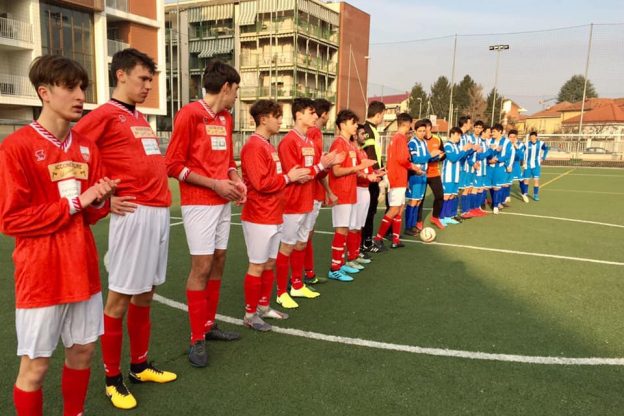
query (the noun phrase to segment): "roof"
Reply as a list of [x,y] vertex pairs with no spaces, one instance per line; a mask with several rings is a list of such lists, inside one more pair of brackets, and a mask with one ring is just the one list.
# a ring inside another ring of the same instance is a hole
[[437,119],[436,121],[436,125],[432,127],[432,132],[437,133],[442,132],[446,133],[448,129],[448,123],[446,120],[442,119]]
[[558,103],[550,107],[540,111],[531,115],[527,115],[526,118],[539,118],[560,117],[560,113],[574,104],[565,101],[564,102]]
[[[585,101],[584,111],[585,111],[607,105],[614,103],[614,102],[623,99],[601,98],[590,98]],[[579,101],[572,104],[567,108],[562,111],[581,111],[582,101]]]
[[390,95],[371,97],[368,98],[368,104],[369,104],[373,101],[380,101],[386,104],[397,104],[402,102],[408,99],[411,93],[407,92],[406,93],[400,94]]
[[[585,112],[583,118],[583,122],[588,124],[593,123],[624,123],[624,109],[613,102],[605,105],[601,105],[591,110]],[[578,124],[580,121],[580,115],[579,115],[566,120],[561,124]]]

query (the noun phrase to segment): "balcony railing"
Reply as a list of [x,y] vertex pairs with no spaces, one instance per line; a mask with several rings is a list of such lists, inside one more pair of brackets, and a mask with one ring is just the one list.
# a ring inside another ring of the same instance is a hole
[[128,0],[106,0],[106,6],[114,9],[126,12],[128,12]]
[[127,48],[129,48],[130,45],[128,43],[117,40],[109,39],[107,40],[108,48],[108,56],[111,57],[116,53]]
[[33,43],[33,33],[32,24],[14,19],[8,18],[0,17],[0,38],[6,38],[26,42]]
[[36,98],[37,96],[33,87],[28,78],[29,77],[8,74],[0,73],[0,96],[19,96],[31,98]]

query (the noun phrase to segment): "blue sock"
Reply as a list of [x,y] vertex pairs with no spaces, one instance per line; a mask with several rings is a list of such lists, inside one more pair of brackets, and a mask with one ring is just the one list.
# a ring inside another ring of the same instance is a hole
[[413,208],[412,206],[412,211],[410,221],[410,229],[415,227],[417,222],[418,211],[419,207],[418,206],[414,206]]
[[519,184],[520,191],[523,196],[526,193],[525,188],[524,182],[520,181]]
[[409,205],[407,205],[405,212],[405,222],[404,227],[405,225],[405,230],[407,230],[411,227],[410,226],[412,215],[413,207]]
[[477,194],[472,194],[471,192],[470,197],[470,210],[472,210],[476,208]]
[[453,207],[451,212],[451,216],[457,216],[459,211],[459,198],[455,197],[453,200]]
[[448,208],[448,200],[443,200],[442,207],[439,216],[440,219],[446,218],[446,212]]
[[493,207],[497,207],[499,203],[500,194],[501,190],[493,190],[492,205]]
[[494,188],[491,188],[490,190],[490,194],[491,202],[492,206],[494,206],[494,197],[496,190],[495,192]]
[[469,210],[468,203],[468,195],[464,194],[462,194],[461,197],[461,212],[464,213],[468,211]]
[[534,186],[533,190],[533,194],[537,196],[539,193],[539,186]]

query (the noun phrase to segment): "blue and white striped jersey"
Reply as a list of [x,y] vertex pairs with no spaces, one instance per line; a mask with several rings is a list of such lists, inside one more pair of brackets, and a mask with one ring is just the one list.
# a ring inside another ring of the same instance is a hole
[[447,141],[444,145],[445,158],[443,163],[442,176],[442,181],[449,183],[459,183],[461,166],[463,162],[463,158],[466,156],[467,152],[460,149],[459,144],[454,143]]
[[[462,169],[466,172],[472,172],[472,166],[476,160],[476,158],[474,150],[470,150],[466,152],[466,155],[462,163]],[[459,147],[462,148],[468,143],[476,145],[477,141],[474,135],[470,133],[465,133],[460,137]]]
[[410,154],[410,158],[411,162],[417,165],[424,171],[426,171],[428,167],[428,163],[431,157],[425,141],[413,136],[408,143],[408,146]]
[[[510,141],[506,137],[502,136],[498,141],[496,139],[492,138],[488,140],[488,145],[491,149],[491,153],[488,159],[496,157],[498,161],[496,164],[498,166],[511,166],[513,159],[513,147]],[[500,148],[500,150],[496,149]]]
[[546,159],[548,152],[548,146],[543,141],[537,140],[534,144],[530,141],[526,144],[525,157],[525,166],[528,168],[533,168],[541,166],[542,161]]
[[480,153],[476,153],[476,157],[480,164],[480,168],[476,170],[476,176],[487,176],[487,163],[486,159],[490,156],[491,150],[488,145],[487,140],[478,137],[478,143],[482,152]]
[[515,145],[515,149],[514,164],[520,163],[524,161],[525,155],[526,146],[524,142],[520,141],[517,141]]

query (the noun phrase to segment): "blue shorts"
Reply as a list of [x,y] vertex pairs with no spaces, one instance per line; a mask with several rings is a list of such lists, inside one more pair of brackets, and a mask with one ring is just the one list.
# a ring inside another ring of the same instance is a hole
[[406,199],[411,200],[422,200],[424,196],[426,189],[427,183],[427,179],[426,175],[411,175],[408,180],[408,186],[406,190]]
[[496,165],[488,165],[487,170],[487,174],[485,178],[486,187],[490,188],[494,186],[495,186],[494,179],[496,169]]
[[459,189],[470,188],[474,186],[475,180],[475,175],[477,175],[473,172],[466,172],[462,170],[460,173],[460,176]]
[[535,179],[539,179],[540,178],[541,170],[541,166],[538,166],[534,168],[529,168],[527,167],[524,171],[524,176],[523,174],[524,179],[535,178]]
[[507,168],[505,168],[506,177],[504,185],[511,185],[513,181],[513,166],[512,168],[512,172],[507,172]]
[[444,195],[456,195],[458,194],[459,184],[454,182],[443,182],[443,185]]
[[487,185],[488,179],[486,175],[481,176],[477,175],[475,177],[475,184],[474,186],[478,188],[483,188],[489,186]]
[[522,178],[522,171],[519,162],[514,162],[513,166],[512,175],[512,180],[518,180]]
[[499,187],[504,185],[508,183],[507,181],[509,176],[505,166],[495,166],[493,170],[492,182],[492,186]]

